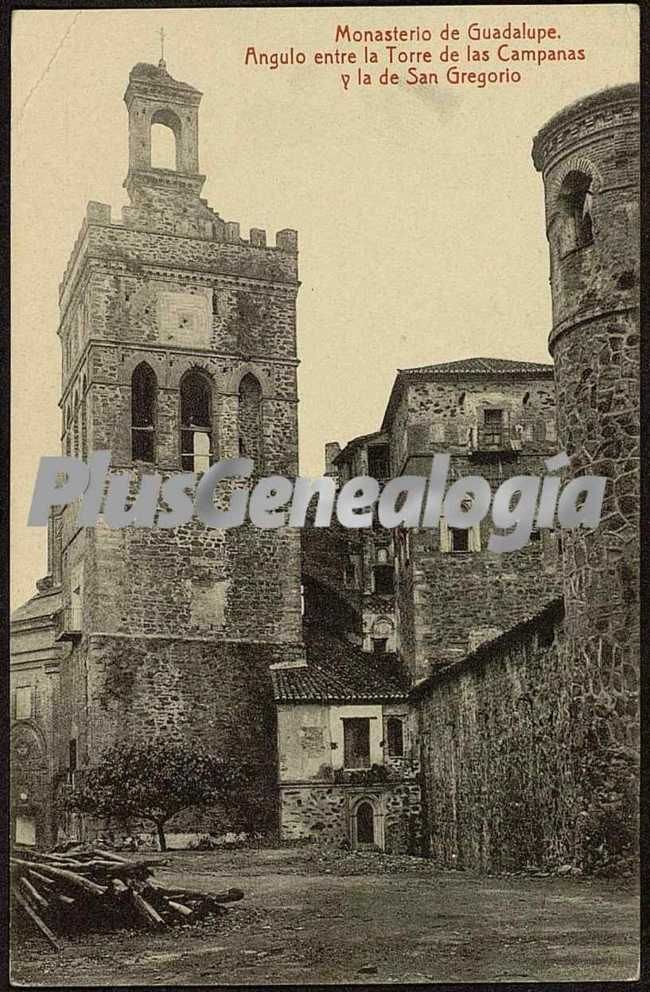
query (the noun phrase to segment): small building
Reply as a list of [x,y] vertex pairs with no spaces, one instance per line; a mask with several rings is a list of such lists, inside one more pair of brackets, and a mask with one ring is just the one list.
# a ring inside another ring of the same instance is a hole
[[418,779],[418,740],[407,699],[408,685],[402,668],[395,654],[372,655],[354,648],[319,624],[305,623],[306,664],[272,665],[273,687],[277,710],[278,775],[281,836],[285,839],[315,839],[342,847],[378,849],[402,853],[419,853],[420,793]]

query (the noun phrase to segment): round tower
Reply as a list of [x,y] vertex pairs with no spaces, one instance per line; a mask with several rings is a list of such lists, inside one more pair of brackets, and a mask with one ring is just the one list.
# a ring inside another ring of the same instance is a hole
[[634,83],[597,92],[560,111],[540,130],[533,143],[533,160],[544,181],[553,323],[548,346],[555,364],[559,445],[571,456],[571,477],[588,473],[608,478],[601,523],[595,530],[563,533],[563,560],[567,634],[574,658],[581,659],[593,683],[594,699],[619,689],[626,700],[625,738],[633,734],[639,648],[639,326],[639,89]]

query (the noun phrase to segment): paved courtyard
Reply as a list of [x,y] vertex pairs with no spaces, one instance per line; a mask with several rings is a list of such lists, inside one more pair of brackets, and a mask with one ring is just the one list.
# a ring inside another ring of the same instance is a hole
[[464,872],[441,872],[421,859],[367,854],[326,854],[307,848],[227,852],[170,852],[168,866],[156,869],[157,880],[209,891],[238,885],[247,893],[226,918],[157,935],[139,932],[84,935],[65,940],[61,954],[51,952],[35,937],[13,949],[13,980],[22,984],[75,985],[183,985],[358,982],[546,981],[631,979],[636,976],[638,952],[638,894],[633,883],[550,877],[482,877]]

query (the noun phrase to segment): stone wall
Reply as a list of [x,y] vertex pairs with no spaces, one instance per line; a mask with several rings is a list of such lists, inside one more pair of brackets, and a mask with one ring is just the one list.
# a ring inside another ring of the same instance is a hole
[[586,872],[628,867],[636,855],[636,807],[638,800],[632,771],[636,758],[635,704],[623,655],[602,653],[587,666],[574,655],[562,624],[562,609],[559,600],[535,619],[521,625],[490,645],[484,645],[464,661],[439,672],[413,693],[419,712],[425,839],[431,855],[440,865],[492,871],[521,869],[532,865],[552,869],[567,864]]
[[[85,637],[68,659],[61,673],[61,706],[57,722],[59,731],[57,762],[60,769],[67,768],[67,735],[77,736],[79,767],[95,763],[109,746],[122,741],[148,740],[159,735],[193,737],[213,747],[221,756],[252,763],[256,771],[254,788],[263,800],[273,800],[276,794],[275,709],[267,666],[287,659],[288,651],[275,645],[208,641],[183,638],[90,636]],[[173,821],[177,829],[219,829],[219,818],[209,811],[194,813]],[[259,827],[278,826],[260,822]]]
[[515,424],[521,425],[520,437],[527,453],[534,454],[546,452],[556,442],[555,391],[550,366],[548,374],[513,376],[439,376],[413,375],[403,384],[402,395],[396,403],[390,428],[392,475],[407,474],[407,457],[438,451],[465,451],[470,431],[481,424],[482,410],[493,405],[504,410],[506,417],[505,429],[511,431]]
[[[603,474],[608,480],[601,524],[592,532],[576,532],[566,541],[565,590],[568,629],[577,653],[595,654],[601,642],[629,653],[631,664],[638,663],[639,438],[639,89],[635,84],[605,90],[577,102],[551,119],[534,139],[533,156],[535,166],[543,174],[550,259],[553,324],[549,346],[555,362],[559,436],[571,459],[573,474]],[[581,243],[567,243],[566,187],[577,175],[588,189],[590,229]]]
[[[535,166],[543,175],[550,260],[553,319],[549,347],[554,359],[558,400],[558,434],[571,460],[572,475],[595,474],[608,479],[600,524],[593,530],[581,529],[565,535],[563,561],[568,649],[588,682],[602,666],[613,667],[621,688],[627,695],[628,728],[625,734],[614,716],[606,734],[596,738],[584,772],[586,779],[613,778],[615,765],[610,766],[609,747],[628,745],[631,732],[638,741],[640,641],[639,590],[640,411],[639,216],[639,87],[633,84],[602,91],[577,102],[551,119],[534,139],[533,156]],[[576,240],[572,217],[567,215],[567,188],[576,189],[576,176],[587,193],[582,208],[589,216],[589,228]],[[635,788],[636,757],[629,767],[629,788]],[[589,712],[579,708],[578,717],[589,721]]]
[[[463,552],[441,551],[441,528],[413,529],[407,535],[402,529],[398,533],[398,575],[397,604],[399,612],[399,651],[415,680],[428,676],[433,668],[469,650],[472,632],[484,628],[497,628],[502,631],[532,615],[561,589],[557,535],[549,530],[538,532],[535,539],[517,551],[497,553],[486,550],[493,524],[489,513],[480,525],[480,549]],[[473,474],[480,475],[489,481],[493,494],[502,481],[513,475],[544,475],[543,458],[526,453],[514,458],[485,462],[456,455],[452,456],[450,477],[454,479]],[[419,475],[426,470],[423,466],[414,466],[409,470]]]
[[356,805],[365,798],[370,801],[375,811],[376,834],[383,829],[383,848],[390,853],[420,853],[420,802],[419,787],[414,783],[398,782],[391,786],[367,786],[317,785],[282,787],[280,791],[282,836],[287,839],[310,839],[341,848],[348,848],[351,843],[351,820]]
[[[240,408],[241,380],[250,373],[260,386],[256,474],[294,476],[298,473],[296,354],[297,234],[288,228],[277,233],[275,246],[267,246],[265,231],[255,228],[246,241],[235,222],[224,222],[199,195],[205,178],[198,173],[198,91],[171,79],[163,67],[139,65],[132,71],[126,100],[129,111],[129,171],[125,184],[132,204],[122,212],[123,224],[112,222],[110,206],[91,201],[60,286],[60,335],[63,353],[63,450],[76,455],[109,449],[113,467],[134,471],[129,503],[143,474],[160,473],[164,479],[181,470],[181,385],[186,372],[199,369],[209,389],[213,460],[239,457],[242,432],[251,433],[250,420]],[[301,656],[300,535],[297,530],[264,530],[247,525],[226,530],[207,527],[197,520],[176,528],[127,527],[111,530],[101,524],[81,531],[75,526],[76,507],[69,507],[58,517],[56,559],[61,565],[63,605],[70,606],[73,586],[81,579],[81,623],[63,667],[57,764],[65,769],[68,738],[78,739],[80,768],[95,762],[112,743],[160,734],[196,735],[221,752],[252,760],[258,767],[259,790],[269,796],[276,784],[275,719],[268,665]],[[146,463],[132,460],[132,373],[144,360],[156,376],[153,459]],[[179,171],[151,168],[148,141],[153,119],[173,128],[177,142]],[[233,486],[220,486],[215,502],[223,505]]]

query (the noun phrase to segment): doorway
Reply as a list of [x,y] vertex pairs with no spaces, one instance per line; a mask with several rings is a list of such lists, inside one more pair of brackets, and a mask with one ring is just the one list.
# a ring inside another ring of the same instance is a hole
[[16,844],[28,846],[35,846],[36,842],[36,822],[34,817],[21,814],[16,814],[15,819],[15,832],[14,839]]
[[367,801],[363,801],[358,806],[356,812],[356,834],[357,846],[373,845],[375,842],[374,817],[374,811],[372,805]]

